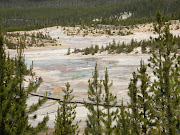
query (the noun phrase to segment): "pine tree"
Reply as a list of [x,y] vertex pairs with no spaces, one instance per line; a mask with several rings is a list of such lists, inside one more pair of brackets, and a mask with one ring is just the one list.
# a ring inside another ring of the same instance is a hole
[[5,129],[5,126],[6,122],[4,118],[6,117],[7,112],[9,105],[9,100],[7,100],[5,91],[6,83],[5,85],[6,79],[6,74],[5,70],[6,66],[5,68],[6,63],[5,65],[6,60],[6,56],[3,45],[3,34],[1,30],[1,25],[0,27],[0,134],[4,134],[6,135],[7,133]]
[[0,134],[4,135],[15,134],[21,135],[28,134],[35,134],[40,131],[46,128],[46,124],[48,120],[48,116],[44,117],[43,121],[39,123],[37,127],[34,128],[29,125],[28,121],[28,112],[26,107],[26,103],[27,97],[26,91],[23,86],[24,76],[27,72],[27,69],[24,63],[23,50],[23,48],[21,44],[19,45],[17,49],[18,55],[15,59],[10,59],[8,54],[7,58],[3,47],[3,34],[1,34],[0,39],[0,58],[1,56],[0,63],[0,103],[1,101],[0,108]]
[[[138,69],[138,73],[136,74],[134,71],[133,75],[133,79],[131,79],[129,86],[129,91],[130,101],[131,99],[129,106],[132,111],[131,115],[131,133],[134,134],[142,134],[140,133],[146,134],[150,134],[154,131],[152,127],[154,123],[153,122],[155,119],[155,113],[153,108],[152,99],[150,95],[149,96],[150,91],[150,87],[149,82],[150,84],[150,78],[148,74],[147,73],[147,66],[143,63],[145,62],[141,60],[140,65],[140,69]],[[140,83],[140,87],[137,86],[138,82]]]
[[173,35],[169,32],[169,25],[164,23],[164,20],[160,12],[157,12],[156,19],[157,19],[157,23],[154,27],[159,36],[157,39],[158,47],[157,53],[154,52],[152,58],[151,56],[150,61],[151,62],[149,65],[153,70],[154,75],[158,78],[154,80],[152,90],[154,91],[154,95],[155,105],[156,111],[157,123],[160,123],[160,129],[162,129],[161,133],[166,134],[173,135],[171,134],[176,134],[176,125],[178,120],[177,119],[178,115],[176,114],[177,112],[176,108],[177,109],[179,105],[177,103],[177,98],[179,98],[179,78],[178,80],[177,76],[179,73],[179,68],[177,68],[178,64],[177,64],[178,59],[176,53],[176,52],[172,54],[173,51],[175,47],[174,44],[174,39]]
[[69,46],[67,53],[67,55],[70,55],[71,51]]
[[149,89],[150,78],[147,73],[147,66],[143,63],[145,62],[141,60],[140,65],[140,69],[138,69],[138,73],[139,73],[137,77],[138,77],[138,80],[140,80],[140,88],[137,100],[138,100],[139,115],[140,119],[141,126],[142,132],[143,134],[147,134],[150,129],[153,130],[151,129],[152,121],[153,117],[154,119],[154,115],[152,111],[153,110],[151,105],[151,101],[152,101],[150,96],[149,93],[150,92]]
[[129,109],[126,109],[123,103],[123,99],[122,102],[120,109],[119,107],[120,111],[120,114],[117,115],[117,122],[116,120],[117,124],[115,130],[115,135],[130,135],[131,133],[130,118],[130,114]]
[[14,79],[13,84],[16,87],[13,87],[16,95],[14,95],[15,99],[15,106],[11,112],[15,113],[12,115],[16,116],[14,120],[13,124],[15,125],[11,126],[14,128],[12,129],[15,134],[24,134],[24,132],[30,125],[28,123],[28,116],[27,116],[25,111],[26,109],[26,99],[27,99],[25,90],[23,86],[22,87],[24,77],[23,77],[25,69],[23,66],[24,59],[22,53],[23,55],[23,48],[21,44],[17,46],[17,60],[15,73],[16,75]]
[[101,122],[102,116],[102,111],[100,107],[100,103],[102,102],[102,81],[99,81],[98,78],[97,64],[96,62],[95,70],[93,75],[93,79],[88,81],[89,85],[88,94],[88,98],[90,102],[93,102],[90,104],[84,101],[85,106],[89,111],[88,116],[87,114],[87,119],[86,121],[87,125],[85,129],[85,134],[88,135],[90,134],[95,135],[101,135],[102,133],[102,126]]
[[110,135],[114,133],[113,132],[114,128],[112,124],[115,119],[116,119],[118,111],[118,109],[115,110],[117,111],[112,111],[112,107],[115,107],[117,103],[117,97],[113,95],[110,91],[110,87],[112,86],[112,83],[109,84],[109,78],[107,69],[106,68],[105,75],[105,79],[103,80],[103,84],[105,92],[104,99],[104,111],[103,113],[104,117],[102,119],[103,124],[104,122],[105,133],[106,135]]
[[70,90],[70,85],[68,82],[66,85],[66,90],[63,90],[64,94],[62,103],[60,100],[59,102],[60,106],[57,111],[57,114],[55,122],[55,130],[54,134],[57,135],[72,135],[77,134],[79,133],[78,126],[79,122],[76,122],[76,124],[73,124],[73,120],[74,121],[76,117],[76,113],[75,108],[76,110],[77,104],[75,103],[71,103],[74,97],[70,94],[74,91],[72,90]]
[[174,87],[173,96],[172,104],[174,104],[174,106],[173,106],[175,110],[174,114],[177,116],[175,116],[177,121],[176,124],[176,130],[179,134],[180,132],[180,100],[179,96],[180,90],[180,78],[179,80],[180,72],[180,56],[178,56],[176,62],[174,64],[175,66],[173,67],[176,67],[171,70],[172,72],[173,78],[170,79],[172,80],[171,83],[173,86]]
[[138,97],[137,99],[138,95],[137,96],[138,90],[137,85],[138,79],[137,75],[134,71],[133,74],[133,79],[130,80],[130,83],[128,88],[129,90],[128,94],[130,98],[129,108],[130,107],[132,111],[131,118],[132,134],[137,135],[141,134],[140,133],[140,121],[139,116],[138,101]]

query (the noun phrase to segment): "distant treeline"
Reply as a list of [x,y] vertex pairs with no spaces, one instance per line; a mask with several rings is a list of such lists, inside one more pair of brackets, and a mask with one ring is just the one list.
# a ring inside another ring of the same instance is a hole
[[[21,30],[26,30],[45,27],[49,26],[60,25],[72,25],[70,26],[77,25],[107,24],[116,25],[133,25],[139,23],[153,22],[155,13],[158,9],[166,15],[168,19],[180,19],[180,7],[179,9],[180,1],[178,0],[159,0],[161,1],[153,0],[133,0],[135,1],[130,0],[126,1],[122,0],[116,0],[111,1],[103,0],[96,0],[98,1],[92,0],[90,3],[90,0],[70,0],[54,1],[56,0],[48,1],[49,0],[44,1],[38,0],[40,1],[30,1],[26,3],[27,0],[22,0],[21,5],[18,1],[14,9],[12,6],[11,0],[8,2],[0,2],[1,7],[9,7],[7,8],[0,8],[0,14],[2,22],[1,22],[4,27],[6,31]],[[132,16],[126,20],[119,20],[120,13],[124,12],[131,12]],[[98,17],[99,21],[95,22],[94,23],[93,19],[97,19]],[[27,5],[29,8],[23,7],[23,3]],[[58,6],[53,6],[53,3],[58,3],[58,2],[62,4],[54,4]],[[18,2],[20,7],[18,9]],[[36,3],[35,7],[32,5]],[[43,5],[46,3],[48,6]],[[27,4],[30,3],[30,5]]]
[[[141,52],[145,54],[146,53],[150,53],[150,54],[155,52],[156,50],[157,52],[157,42],[158,44],[157,38],[152,38],[152,36],[150,40],[142,40],[139,42],[133,39],[131,41],[129,44],[121,43],[116,43],[114,39],[113,42],[108,44],[109,45],[103,46],[100,49],[98,45],[91,45],[91,47],[89,47],[82,49],[76,49],[76,47],[72,53],[82,53],[84,55],[89,55],[89,54],[93,55],[97,53],[107,52],[109,54],[118,54],[125,53],[127,54],[133,52],[135,48],[140,47],[141,47]],[[180,48],[180,37],[178,36],[176,37],[175,35],[174,40],[175,44],[173,49],[172,50],[173,54],[175,52],[177,53]],[[69,47],[67,54],[68,55],[70,55],[70,49]],[[137,53],[139,52],[134,52]]]
[[[41,7],[49,7],[66,6],[92,6],[103,5],[113,3],[118,3],[123,1],[127,1],[127,0],[1,0],[0,3],[0,8],[24,8]],[[128,1],[132,1],[133,0],[129,0]]]

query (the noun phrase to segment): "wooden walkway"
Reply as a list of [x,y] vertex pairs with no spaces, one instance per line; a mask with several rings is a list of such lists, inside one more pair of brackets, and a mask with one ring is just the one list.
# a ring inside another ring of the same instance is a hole
[[[40,97],[46,97],[50,100],[54,100],[58,101],[63,102],[60,98],[57,98],[48,96],[42,95],[35,93],[29,93],[30,95]],[[71,101],[70,103],[82,104],[83,106],[85,104],[84,101]],[[109,105],[112,107],[121,107],[121,104],[116,103],[118,104],[114,106]],[[87,102],[87,104],[97,105],[95,103]],[[105,105],[106,107],[107,105],[101,103],[101,104],[98,105],[103,106]],[[130,108],[126,105],[123,105],[127,108]]]

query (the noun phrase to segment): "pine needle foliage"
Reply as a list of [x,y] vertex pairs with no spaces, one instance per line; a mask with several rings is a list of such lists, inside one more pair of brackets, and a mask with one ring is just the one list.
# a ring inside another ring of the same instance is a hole
[[179,83],[180,81],[178,77],[176,76],[179,76],[179,57],[176,53],[176,52],[172,53],[174,49],[174,44],[175,44],[173,35],[170,33],[169,29],[169,25],[168,23],[164,24],[164,18],[160,12],[157,12],[156,17],[157,23],[154,25],[155,31],[159,36],[157,39],[158,45],[158,51],[152,54],[154,55],[149,59],[150,63],[149,65],[153,70],[153,72],[156,77],[156,78],[153,83],[152,90],[153,92],[154,90],[154,96],[153,96],[155,103],[155,108],[157,120],[156,122],[160,127],[160,133],[162,134],[166,134],[173,135],[177,133],[177,126],[179,114],[179,97],[180,87]]
[[134,78],[130,79],[130,83],[128,88],[129,90],[128,94],[130,98],[130,100],[129,107],[130,107],[132,111],[131,116],[131,122],[132,134],[137,135],[141,134],[140,133],[140,120],[138,104],[138,91],[139,91],[137,87],[138,77],[136,73],[134,71],[133,73],[133,77]]
[[111,111],[113,110],[111,109],[117,105],[117,97],[113,95],[110,91],[110,87],[111,87],[113,83],[109,83],[109,78],[108,71],[106,68],[105,75],[105,79],[103,80],[103,84],[105,92],[104,97],[103,95],[104,99],[104,104],[103,108],[104,108],[102,121],[104,124],[105,131],[105,135],[109,135],[113,134],[114,128],[112,124],[115,120],[117,116],[118,110],[117,108],[115,111]]
[[7,134],[7,132],[5,128],[6,124],[6,122],[4,118],[7,117],[8,107],[9,109],[10,103],[10,99],[7,99],[6,97],[8,93],[5,89],[6,89],[7,85],[6,83],[10,83],[10,82],[6,80],[6,71],[5,73],[6,67],[6,56],[3,46],[3,34],[1,30],[1,25],[0,28],[0,134]]
[[152,127],[154,123],[153,122],[155,119],[154,111],[153,110],[152,103],[153,101],[151,96],[150,95],[151,91],[150,90],[150,77],[147,73],[147,67],[142,59],[140,62],[140,68],[138,70],[138,77],[137,75],[139,82],[140,80],[140,85],[138,97],[138,106],[139,110],[140,124],[141,122],[140,127],[141,129],[143,134],[148,134],[153,130]]
[[54,126],[55,130],[54,135],[74,135],[79,133],[78,127],[79,127],[78,125],[80,121],[79,121],[74,124],[73,125],[73,121],[74,121],[76,117],[76,113],[75,108],[76,110],[77,104],[75,103],[71,103],[72,99],[73,101],[74,96],[71,95],[73,91],[74,90],[70,90],[70,85],[67,81],[66,85],[66,89],[62,91],[64,92],[64,94],[62,102],[60,100],[59,102],[60,106],[57,111],[57,115],[55,121],[55,128]]
[[88,103],[84,101],[85,107],[89,110],[89,114],[88,112],[87,116],[86,124],[85,133],[83,134],[88,135],[90,134],[95,135],[101,135],[103,133],[101,120],[103,115],[102,111],[100,107],[100,103],[102,103],[102,81],[98,79],[99,75],[98,77],[97,62],[95,68],[92,79],[93,80],[89,79],[88,84],[89,82],[88,91],[88,100],[93,103],[92,104],[88,104]]
[[38,102],[38,103],[31,105],[29,109],[28,108],[28,113],[30,113],[34,112],[39,109],[40,105],[41,106],[48,100],[47,97],[43,97],[41,100],[39,97]]
[[131,133],[131,129],[130,122],[131,118],[130,120],[130,114],[129,109],[128,109],[124,106],[123,99],[122,101],[120,109],[119,107],[120,111],[120,112],[117,116],[117,121],[116,119],[117,124],[115,128],[115,135],[130,135]]
[[33,128],[28,122],[28,114],[26,101],[28,97],[27,92],[23,85],[24,78],[24,74],[25,75],[29,73],[25,64],[24,63],[23,48],[22,44],[17,45],[17,56],[14,58],[10,58],[8,54],[7,58],[4,50],[3,41],[3,35],[0,27],[0,80],[0,134],[5,135],[18,135],[35,134],[42,130],[47,129],[46,124],[48,120],[48,116],[45,116],[42,122],[39,123],[37,127]]

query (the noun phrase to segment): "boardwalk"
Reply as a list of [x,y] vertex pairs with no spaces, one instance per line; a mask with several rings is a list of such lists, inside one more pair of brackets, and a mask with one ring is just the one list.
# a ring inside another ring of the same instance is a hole
[[[49,100],[54,100],[62,102],[63,101],[59,98],[52,97],[46,96]],[[41,95],[36,93],[30,93],[30,95],[40,97],[45,97],[45,95]],[[83,104],[84,104],[84,101],[72,101],[69,103]],[[121,107],[121,104],[120,103],[116,103],[118,104],[112,107]],[[85,101],[89,104],[91,104],[95,105],[97,104]],[[100,106],[104,106],[105,104],[101,104],[103,103],[99,104]],[[127,108],[130,108],[126,105],[123,105]],[[106,105],[106,106],[107,106],[108,105]]]

